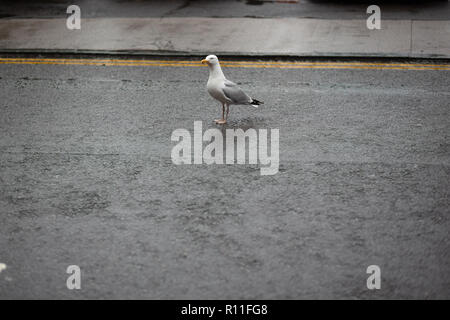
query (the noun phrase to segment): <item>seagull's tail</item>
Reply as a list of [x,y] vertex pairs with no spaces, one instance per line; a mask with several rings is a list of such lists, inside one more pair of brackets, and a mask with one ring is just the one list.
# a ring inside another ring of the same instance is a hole
[[259,105],[264,104],[264,102],[256,100],[257,99],[252,99],[252,101],[250,103],[252,106],[257,108]]

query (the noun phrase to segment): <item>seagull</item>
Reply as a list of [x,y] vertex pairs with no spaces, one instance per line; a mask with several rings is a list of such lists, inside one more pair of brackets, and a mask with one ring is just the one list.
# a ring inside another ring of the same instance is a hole
[[[201,60],[201,64],[207,64],[209,71],[209,78],[207,84],[207,90],[210,95],[222,104],[222,118],[214,121],[218,124],[225,124],[228,118],[230,105],[252,105],[253,107],[257,107],[264,102],[252,98],[245,93],[237,84],[225,78],[216,55],[208,55],[205,59]],[[224,112],[226,107],[226,113]]]

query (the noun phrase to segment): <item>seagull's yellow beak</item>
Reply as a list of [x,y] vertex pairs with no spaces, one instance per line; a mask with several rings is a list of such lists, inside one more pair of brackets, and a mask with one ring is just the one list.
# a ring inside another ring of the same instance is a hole
[[202,62],[200,63],[204,64],[208,64],[208,60],[204,59],[200,61]]

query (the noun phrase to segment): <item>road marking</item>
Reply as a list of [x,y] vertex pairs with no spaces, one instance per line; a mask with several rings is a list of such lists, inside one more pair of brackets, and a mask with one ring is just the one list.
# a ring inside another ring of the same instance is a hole
[[[450,70],[450,64],[428,64],[406,63],[386,63],[364,62],[288,62],[266,61],[222,61],[221,65],[225,67],[244,68],[269,68],[292,69],[376,69],[411,70]],[[0,64],[33,64],[37,65],[41,64],[56,65],[76,65],[99,66],[130,66],[139,67],[143,66],[170,67],[206,67],[198,61],[172,60],[137,60],[115,59],[72,59],[28,58],[0,58]]]
[[[450,67],[450,64],[420,64],[398,63],[382,63],[360,62],[289,62],[267,61],[221,61],[222,64],[268,65],[309,65],[313,64],[322,65],[352,65],[397,66],[411,66]],[[148,64],[146,63],[155,64],[165,63],[186,64],[190,64],[201,65],[200,61],[195,61],[191,60],[187,61],[179,60],[145,60],[111,59],[69,59],[61,58],[57,59],[41,58],[0,58],[0,61],[41,61],[64,62],[81,62],[112,63],[129,63]]]

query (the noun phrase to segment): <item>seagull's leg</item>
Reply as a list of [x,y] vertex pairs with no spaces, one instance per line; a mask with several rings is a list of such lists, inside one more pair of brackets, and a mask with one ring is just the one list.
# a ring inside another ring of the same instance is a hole
[[214,121],[218,124],[225,124],[226,122],[225,117],[224,119],[225,111],[225,104],[222,104],[222,118],[218,120],[216,120]]
[[226,115],[225,122],[228,118],[228,117],[230,110],[230,106],[228,103],[226,106]]

